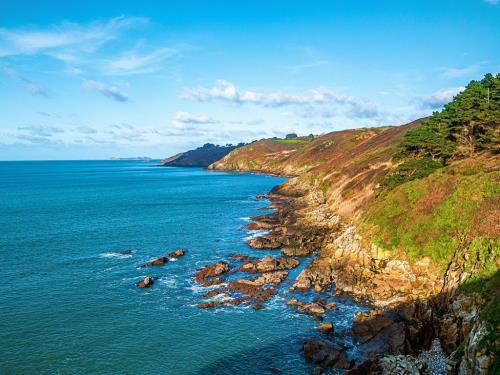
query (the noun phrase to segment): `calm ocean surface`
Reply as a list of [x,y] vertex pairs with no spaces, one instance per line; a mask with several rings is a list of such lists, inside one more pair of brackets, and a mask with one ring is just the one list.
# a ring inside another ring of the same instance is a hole
[[[243,306],[204,310],[196,307],[206,289],[193,283],[192,276],[197,267],[222,259],[235,252],[262,256],[279,252],[251,251],[243,241],[249,234],[243,227],[247,217],[264,213],[261,209],[268,202],[255,199],[256,194],[265,193],[284,179],[248,174],[231,174],[184,168],[156,168],[154,164],[135,161],[58,161],[54,162],[0,162],[0,260],[2,281],[0,285],[0,374],[271,374],[280,369],[283,374],[308,374],[312,368],[298,352],[300,339],[317,335],[312,328],[318,323],[283,304],[289,281],[264,310],[258,311]],[[177,248],[187,249],[187,255],[164,266],[145,269],[138,267],[142,262],[165,254]],[[348,325],[357,307],[345,301],[339,313],[325,317],[340,329]],[[148,274],[159,278],[151,289],[137,289],[133,283]],[[123,249],[133,249],[133,255],[120,255]]]

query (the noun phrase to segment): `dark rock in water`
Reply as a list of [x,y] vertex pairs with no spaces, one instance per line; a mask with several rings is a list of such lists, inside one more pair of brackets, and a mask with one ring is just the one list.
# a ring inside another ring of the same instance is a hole
[[126,249],[122,251],[121,250],[120,254],[125,255],[129,255],[133,253],[133,250],[129,249]]
[[315,364],[327,367],[332,367],[342,369],[348,369],[352,367],[351,361],[349,361],[344,347],[326,340],[320,339],[312,339],[303,342],[301,352]]
[[195,280],[200,283],[207,286],[217,284],[219,284],[223,281],[219,278],[214,278],[220,275],[229,271],[229,263],[221,261],[212,265],[208,265],[201,268],[197,271],[194,277]]
[[264,305],[260,303],[256,303],[252,305],[252,308],[255,310],[259,310],[264,309]]
[[167,257],[172,258],[177,258],[181,257],[185,255],[185,250],[181,249],[178,249],[168,254]]
[[164,265],[164,264],[168,262],[169,259],[166,257],[160,257],[150,261],[146,262],[140,267],[158,266]]
[[142,280],[136,283],[136,286],[140,288],[145,288],[150,287],[154,284],[154,280],[153,277],[149,276],[147,276]]
[[320,367],[315,367],[313,370],[312,374],[315,375],[322,375],[324,372],[322,368]]

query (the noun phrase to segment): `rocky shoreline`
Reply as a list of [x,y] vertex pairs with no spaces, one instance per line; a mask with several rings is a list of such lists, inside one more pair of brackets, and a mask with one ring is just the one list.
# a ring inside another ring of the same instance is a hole
[[[455,297],[452,276],[456,277],[456,272],[447,272],[446,277],[441,277],[427,257],[413,264],[392,254],[385,254],[374,245],[367,247],[353,225],[347,225],[334,213],[330,212],[321,194],[294,178],[257,197],[269,199],[273,213],[252,217],[246,229],[267,231],[262,235],[251,239],[246,242],[256,256],[260,250],[273,250],[281,254],[259,258],[244,254],[231,254],[230,259],[199,269],[193,278],[202,285],[216,287],[204,295],[208,300],[199,304],[200,308],[241,305],[250,305],[257,310],[264,308],[267,301],[277,293],[277,287],[288,277],[288,271],[298,266],[306,256],[313,254],[313,259],[294,280],[290,290],[296,292],[311,292],[317,294],[312,303],[305,303],[292,299],[285,303],[321,322],[325,311],[336,307],[333,299],[345,296],[373,307],[371,311],[356,315],[349,333],[359,349],[360,357],[352,360],[339,338],[332,335],[334,327],[327,322],[316,328],[326,336],[303,341],[301,353],[316,365],[315,373],[319,374],[326,368],[342,369],[351,374],[445,374],[449,373],[472,374],[486,374],[491,358],[482,354],[477,348],[477,339],[470,339],[470,334],[483,335],[477,317],[482,301],[475,297]],[[252,275],[229,281],[227,277],[236,273]]]

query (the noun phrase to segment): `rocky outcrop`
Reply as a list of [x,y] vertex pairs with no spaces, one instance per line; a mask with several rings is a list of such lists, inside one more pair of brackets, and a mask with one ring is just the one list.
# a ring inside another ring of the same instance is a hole
[[136,283],[136,286],[140,288],[146,288],[151,287],[154,283],[154,278],[150,276],[148,276]]
[[177,258],[181,257],[185,255],[185,250],[181,249],[178,249],[168,254],[167,257],[172,258]]
[[165,264],[169,261],[168,257],[164,256],[165,257],[160,257],[144,263],[140,266],[142,267],[159,266],[161,266]]
[[222,279],[215,277],[225,273],[229,271],[229,263],[221,261],[212,265],[208,265],[201,268],[195,273],[194,279],[199,283],[203,285],[208,286],[222,283]]
[[287,257],[280,257],[276,258],[268,256],[260,259],[251,260],[244,264],[238,269],[241,271],[251,273],[267,272],[283,270],[289,270],[294,268],[299,265],[299,261],[293,258]]
[[312,361],[313,364],[320,365],[324,367],[330,367],[342,369],[347,369],[351,368],[353,364],[349,360],[344,347],[338,344],[322,339],[313,339],[309,340],[305,340],[302,345],[301,351],[305,357]]

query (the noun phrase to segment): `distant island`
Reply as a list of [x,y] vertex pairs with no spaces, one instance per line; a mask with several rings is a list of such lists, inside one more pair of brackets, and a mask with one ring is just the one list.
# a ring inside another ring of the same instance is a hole
[[166,166],[189,167],[207,167],[225,156],[237,148],[244,146],[246,143],[239,143],[238,145],[226,144],[225,146],[215,145],[210,143],[206,143],[201,147],[185,152],[174,155],[161,161],[161,165]]
[[139,156],[135,157],[110,157],[109,160],[129,160],[149,162],[153,159],[152,158],[143,156]]

